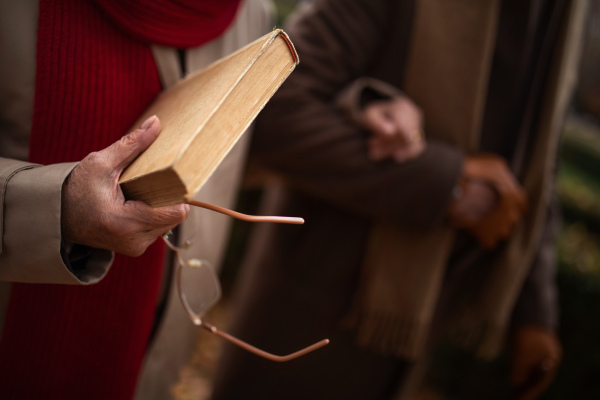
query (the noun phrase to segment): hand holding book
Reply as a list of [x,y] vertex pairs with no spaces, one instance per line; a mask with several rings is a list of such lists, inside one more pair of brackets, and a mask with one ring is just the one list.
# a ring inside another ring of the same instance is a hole
[[189,206],[185,204],[201,187],[298,62],[298,57],[284,32],[275,30],[229,56],[191,75],[172,88],[162,93],[141,117],[134,130],[117,142],[102,151],[90,154],[74,169],[64,186],[61,218],[63,237],[67,242],[105,249],[133,256],[140,255],[154,240],[180,223],[188,216]]
[[298,63],[298,57],[286,34],[280,30],[275,30],[232,54],[187,77],[173,87],[162,93],[141,117],[141,121],[154,114],[161,119],[162,131],[157,140],[124,171],[120,183],[126,198],[145,201],[153,207],[181,203],[193,197],[203,185],[260,111]]
[[118,184],[119,177],[124,168],[153,142],[160,133],[160,121],[154,116],[146,120],[141,126],[103,150],[88,155],[75,167],[63,186],[62,194],[61,217],[62,237],[65,242],[113,251],[130,256],[139,256],[161,235],[185,220],[189,212],[189,206],[184,204],[171,205],[166,207],[153,208],[143,202],[137,201],[131,202],[126,200]]

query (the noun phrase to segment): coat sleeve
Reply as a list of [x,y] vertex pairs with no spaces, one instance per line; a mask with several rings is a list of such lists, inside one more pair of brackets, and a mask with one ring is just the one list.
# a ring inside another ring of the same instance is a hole
[[336,106],[336,97],[356,80],[368,75],[371,63],[376,59],[386,34],[389,17],[386,2],[333,0],[326,2],[306,2],[286,28],[299,54],[300,64],[258,117],[252,152],[260,162],[284,176],[296,188],[370,218],[389,219],[408,229],[426,229],[441,217],[461,171],[463,156],[459,150],[444,143],[433,140],[428,140],[428,148],[421,157],[403,164],[397,164],[391,161],[373,162],[367,156],[366,133]]
[[43,166],[6,158],[0,158],[0,281],[36,283],[89,284],[99,281],[107,272],[112,262],[113,256],[109,251],[78,246],[65,246],[62,240],[61,229],[61,196],[63,183],[76,164],[70,163]]

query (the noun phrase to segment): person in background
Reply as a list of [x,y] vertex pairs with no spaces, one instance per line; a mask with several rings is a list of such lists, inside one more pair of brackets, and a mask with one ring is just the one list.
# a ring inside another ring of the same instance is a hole
[[[1,3],[0,106],[0,245],[0,397],[4,399],[163,399],[171,397],[170,386],[179,378],[179,368],[189,357],[198,331],[179,304],[171,277],[170,257],[166,257],[162,241],[156,239],[187,218],[178,235],[186,239],[194,233],[196,240],[190,251],[218,265],[224,249],[229,218],[208,213],[194,213],[183,205],[153,209],[141,202],[126,201],[117,183],[121,171],[160,134],[160,121],[155,116],[125,136],[139,116],[162,90],[172,85],[185,74],[201,68],[267,33],[272,27],[271,3],[261,0],[152,1],[70,0],[60,2],[28,0]],[[232,207],[248,143],[245,137],[198,195],[201,200]]]
[[274,353],[287,353],[289,341],[310,343],[321,337],[330,337],[330,346],[287,365],[273,365],[226,345],[216,376],[212,399],[377,399],[410,398],[419,384],[422,366],[434,345],[445,336],[487,360],[501,353],[506,337],[511,345],[511,380],[519,399],[534,399],[550,384],[561,360],[561,346],[557,337],[557,296],[554,278],[554,237],[558,216],[553,194],[554,169],[559,128],[566,111],[574,81],[585,2],[531,0],[473,1],[314,0],[303,3],[285,27],[300,54],[300,65],[259,116],[251,152],[255,160],[276,175],[279,182],[267,185],[262,212],[300,215],[306,219],[305,227],[263,226],[250,242],[236,303],[232,332]]

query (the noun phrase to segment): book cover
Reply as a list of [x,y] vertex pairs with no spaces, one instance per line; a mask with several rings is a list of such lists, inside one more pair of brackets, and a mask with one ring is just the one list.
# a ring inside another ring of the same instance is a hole
[[154,207],[180,203],[190,199],[202,186],[298,63],[298,56],[290,40],[282,30],[275,30],[235,52],[188,76],[171,88],[160,94],[150,107],[140,117],[136,126],[150,116],[157,115],[161,123],[161,133],[154,143],[123,172],[119,182],[126,198],[144,201]]

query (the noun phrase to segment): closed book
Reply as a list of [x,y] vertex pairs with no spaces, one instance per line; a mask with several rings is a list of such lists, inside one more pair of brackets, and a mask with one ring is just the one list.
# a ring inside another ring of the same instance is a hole
[[293,70],[298,63],[298,56],[290,40],[282,30],[275,30],[235,52],[190,75],[160,95],[140,117],[135,127],[151,115],[157,115],[161,123],[161,133],[151,146],[130,164],[121,176],[119,183],[127,199],[141,200],[155,207],[181,203],[193,198],[272,96]]

